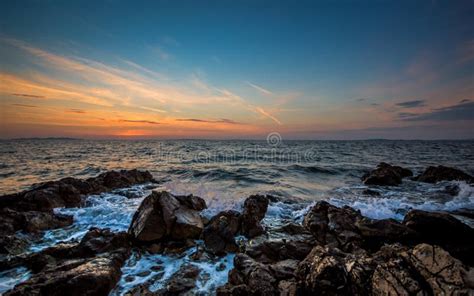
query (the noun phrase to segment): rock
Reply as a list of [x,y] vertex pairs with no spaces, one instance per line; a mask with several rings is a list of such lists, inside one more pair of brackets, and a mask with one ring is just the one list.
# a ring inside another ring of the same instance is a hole
[[205,200],[200,197],[189,194],[191,195],[183,196],[175,196],[176,199],[182,204],[186,206],[191,209],[198,210],[196,211],[201,211],[207,208],[207,206]]
[[0,227],[0,234],[5,235],[12,234],[19,230],[30,232],[34,232],[42,230],[63,227],[70,224],[71,219],[63,216],[55,215],[52,210],[58,207],[78,207],[82,205],[84,195],[95,194],[140,183],[149,182],[154,181],[152,175],[146,171],[145,172],[134,170],[123,170],[121,171],[112,171],[101,174],[99,176],[85,180],[70,178],[65,178],[60,180],[43,183],[35,185],[32,189],[13,194],[5,195],[0,197]]
[[229,272],[229,283],[218,290],[218,295],[272,295],[276,294],[277,288],[276,290],[277,281],[274,277],[269,267],[261,263],[257,262],[245,254],[237,254],[234,258],[234,269]]
[[242,234],[249,238],[257,236],[261,234],[265,231],[263,227],[260,222],[265,216],[268,207],[269,201],[266,196],[258,195],[254,195],[247,198],[244,203],[244,209],[242,215]]
[[134,215],[128,232],[134,237],[137,242],[148,243],[154,242],[166,239],[179,240],[183,240],[189,238],[198,238],[203,230],[204,226],[198,211],[180,203],[180,201],[171,194],[163,191],[164,192],[153,192],[144,199]]
[[412,229],[404,225],[393,219],[377,220],[368,219],[364,217],[356,222],[356,226],[362,239],[362,248],[371,251],[376,251],[385,244],[388,244],[398,242],[407,245],[411,245],[419,240],[418,233]]
[[241,214],[231,210],[218,213],[217,215],[212,218],[204,229],[203,234],[203,239],[207,250],[212,253],[220,255],[229,252],[238,252],[238,246],[235,241],[235,236],[239,233],[241,224]]
[[387,163],[381,162],[376,169],[365,175],[362,178],[363,183],[367,185],[376,185],[395,186],[399,185],[404,177],[412,176],[414,174],[410,170],[403,168],[399,166],[393,166]]
[[370,189],[367,189],[363,190],[362,194],[370,196],[380,196],[381,194],[380,192]]
[[317,245],[298,266],[297,275],[304,295],[340,295],[349,294],[349,276],[345,268],[343,257],[335,251],[336,249],[330,250]]
[[420,237],[420,241],[441,246],[453,256],[459,259],[464,263],[471,266],[474,266],[474,240],[472,239],[474,236],[474,229],[463,223],[449,214],[445,213],[426,212],[419,210],[412,210],[404,218],[403,224],[417,232]]
[[278,232],[273,232],[270,238],[269,238],[264,235],[257,237],[248,242],[245,253],[259,262],[268,263],[272,263],[288,259],[303,260],[317,242],[313,236],[308,232],[300,234],[290,234]]
[[381,263],[376,269],[373,275],[372,282],[372,289],[373,295],[465,295],[469,295],[474,293],[474,286],[468,277],[472,276],[472,270],[470,271],[459,261],[450,256],[449,253],[439,247],[426,244],[420,244],[409,250],[401,252],[397,257],[389,259],[387,263]]
[[121,267],[126,259],[127,255],[125,252],[106,253],[102,256],[89,259],[66,261],[52,268],[48,268],[42,272],[34,275],[29,279],[15,286],[12,290],[5,293],[4,296],[29,295],[78,295],[107,295],[114,287],[120,278],[121,272]]
[[460,181],[464,181],[468,183],[474,183],[474,177],[458,169],[440,165],[436,167],[432,166],[428,167],[423,173],[414,178],[414,180],[429,183],[436,183],[444,180],[449,181],[453,181],[455,180]]
[[166,285],[166,290],[165,295],[175,295],[183,293],[193,289],[196,285],[196,279],[200,272],[199,268],[192,264],[188,264],[182,266],[176,273],[172,275],[170,279]]
[[361,238],[359,231],[356,226],[356,222],[362,218],[361,213],[349,207],[339,208],[334,206],[324,201],[321,201],[311,208],[305,216],[304,219],[303,224],[314,236],[320,244],[344,249],[351,248],[351,243],[360,244]]
[[18,255],[24,252],[28,247],[30,243],[26,238],[21,237],[17,235],[6,235],[4,236],[0,236],[0,258],[4,256],[7,256]]
[[64,227],[73,224],[73,217],[71,216],[56,214],[51,210],[42,212],[43,211],[18,211],[8,208],[4,209],[0,210],[0,234],[4,235],[13,234],[18,231],[23,231],[31,233],[37,233],[44,230]]
[[298,260],[291,259],[287,259],[285,260],[276,262],[276,263],[270,265],[270,269],[276,279],[281,280],[289,279],[294,278],[298,265],[300,261]]

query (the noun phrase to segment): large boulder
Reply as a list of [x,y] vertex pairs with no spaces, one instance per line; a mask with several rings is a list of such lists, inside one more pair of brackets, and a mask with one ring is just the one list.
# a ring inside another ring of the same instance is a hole
[[238,248],[234,237],[239,233],[241,226],[241,216],[239,212],[229,210],[231,211],[224,211],[219,213],[211,219],[204,229],[203,234],[203,239],[207,250],[214,254],[220,255],[229,252],[237,252]]
[[367,185],[375,185],[396,186],[402,183],[402,178],[412,176],[413,174],[409,169],[403,168],[399,166],[393,166],[387,163],[381,162],[377,167],[377,168],[373,170],[369,173],[365,174],[362,178],[363,183]]
[[403,224],[417,232],[419,236],[419,241],[441,246],[453,256],[459,259],[464,263],[474,267],[474,229],[463,223],[449,214],[445,213],[428,212],[419,210],[412,210],[404,218]]
[[153,192],[143,200],[133,217],[129,230],[129,232],[137,242],[146,243],[156,242],[164,239],[179,240],[184,240],[190,238],[199,238],[204,226],[199,211],[188,207],[186,203],[181,203],[174,195],[164,191],[162,192]]
[[423,173],[414,178],[415,180],[423,182],[432,183],[436,183],[442,181],[454,181],[452,180],[461,181],[465,181],[468,183],[474,183],[474,177],[458,169],[440,165],[438,166],[431,166],[426,169]]
[[264,233],[264,227],[259,222],[264,218],[269,204],[269,200],[266,196],[258,195],[252,195],[245,200],[244,205],[244,209],[242,215],[242,234],[249,238],[257,236]]

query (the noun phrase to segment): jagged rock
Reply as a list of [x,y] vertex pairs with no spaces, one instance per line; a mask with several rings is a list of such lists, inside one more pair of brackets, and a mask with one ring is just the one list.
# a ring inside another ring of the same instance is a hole
[[247,198],[244,203],[244,209],[242,215],[242,234],[249,238],[252,238],[264,233],[264,229],[260,222],[265,216],[268,206],[269,200],[266,196],[258,195],[254,195]]
[[140,183],[149,182],[154,181],[152,175],[146,171],[145,172],[134,170],[124,170],[120,171],[112,171],[101,174],[99,176],[85,180],[69,178],[39,184],[28,190],[13,194],[5,195],[0,197],[0,234],[5,235],[12,234],[19,230],[30,232],[34,232],[42,230],[63,227],[72,223],[72,218],[62,216],[54,214],[52,209],[59,207],[77,207],[81,205],[85,195],[103,192]]
[[375,220],[364,217],[359,212],[347,206],[340,208],[333,206],[323,200],[311,208],[305,216],[303,224],[315,237],[321,245],[325,245],[338,248],[346,252],[353,252],[360,248],[373,252],[378,250],[383,244],[388,243],[400,242],[407,244],[412,244],[419,241],[416,231],[392,219],[380,220]]
[[171,194],[163,191],[164,192],[153,192],[145,198],[138,209],[135,213],[128,232],[134,237],[137,242],[148,243],[159,241],[164,239],[179,240],[184,240],[188,238],[198,238],[203,230],[204,226],[200,216],[199,211],[193,209],[183,204]]
[[317,245],[298,266],[297,275],[301,286],[304,293],[310,295],[340,295],[349,293],[349,277],[345,268],[342,256],[334,251],[338,249],[330,250]]
[[459,259],[464,263],[474,267],[474,240],[472,239],[474,236],[474,229],[463,223],[449,214],[443,213],[427,212],[419,210],[412,210],[404,218],[403,224],[419,233],[419,241],[442,246],[445,249],[453,256]]
[[127,252],[123,251],[119,251],[111,253],[106,253],[101,256],[93,258],[65,261],[58,265],[44,270],[40,273],[34,275],[29,279],[22,283],[16,286],[12,290],[5,293],[4,296],[35,295],[78,295],[107,295],[119,280],[121,273],[121,268],[127,256]]
[[380,162],[376,169],[367,174],[365,174],[362,178],[363,183],[367,185],[378,185],[395,186],[399,185],[404,177],[412,176],[413,174],[409,169],[403,168],[399,166],[393,166],[386,163]]
[[234,269],[229,272],[229,283],[219,289],[218,290],[218,295],[275,295],[277,290],[276,287],[277,282],[268,266],[261,263],[257,262],[245,254],[237,254],[234,258]]
[[221,212],[212,218],[204,229],[203,234],[203,239],[207,250],[215,254],[223,254],[229,252],[237,252],[238,248],[234,237],[239,233],[241,225],[241,216],[238,212],[230,210]]
[[392,258],[386,263],[380,264],[375,271],[372,280],[372,291],[374,295],[388,295],[392,294],[401,295],[468,295],[474,293],[474,283],[469,279],[474,274],[472,269],[468,270],[460,261],[450,256],[448,252],[439,247],[426,244],[420,244],[409,250],[401,252],[398,257]]
[[166,285],[166,292],[163,292],[163,295],[175,295],[183,293],[193,289],[196,285],[196,279],[200,273],[200,269],[194,265],[190,264],[182,266],[176,273],[172,275],[170,279]]
[[465,181],[468,183],[474,183],[474,177],[458,169],[440,165],[436,167],[432,166],[428,167],[423,173],[413,179],[418,181],[430,183],[436,183],[444,180],[449,181],[457,180],[458,181]]

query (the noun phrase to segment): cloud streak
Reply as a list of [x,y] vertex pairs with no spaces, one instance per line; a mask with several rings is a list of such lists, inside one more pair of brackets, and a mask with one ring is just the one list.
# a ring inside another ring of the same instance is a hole
[[408,101],[402,102],[395,104],[396,106],[406,108],[412,108],[421,107],[425,106],[425,101],[423,100],[414,100],[412,101]]
[[433,109],[429,112],[419,114],[403,113],[399,114],[400,118],[407,121],[453,121],[470,120],[474,120],[474,102],[469,102],[440,108]]

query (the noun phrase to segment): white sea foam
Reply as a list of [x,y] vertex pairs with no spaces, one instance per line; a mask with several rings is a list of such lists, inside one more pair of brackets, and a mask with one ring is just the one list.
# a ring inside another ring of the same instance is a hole
[[0,295],[1,295],[5,292],[11,289],[16,285],[27,280],[31,275],[31,273],[27,268],[23,267],[18,267],[20,268],[16,268],[0,272]]
[[124,295],[133,288],[141,284],[145,284],[149,285],[149,290],[154,292],[163,288],[168,281],[183,265],[188,264],[194,265],[200,269],[200,274],[196,280],[196,288],[192,291],[195,293],[203,292],[201,293],[211,294],[215,293],[216,289],[227,282],[228,272],[233,266],[233,254],[211,261],[194,261],[189,257],[197,248],[191,248],[180,255],[168,255],[144,253],[143,255],[135,250],[122,268],[122,276],[119,282],[110,295]]

